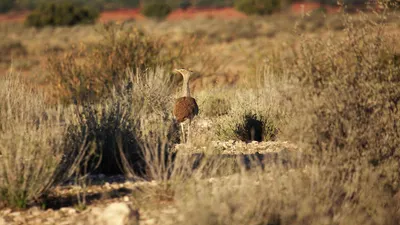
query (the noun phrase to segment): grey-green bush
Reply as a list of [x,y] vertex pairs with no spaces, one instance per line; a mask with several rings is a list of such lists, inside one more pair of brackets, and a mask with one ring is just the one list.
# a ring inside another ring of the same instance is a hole
[[249,15],[265,15],[270,14],[280,9],[280,0],[237,0],[239,1],[235,1],[235,7],[236,9]]
[[146,16],[147,17],[157,19],[163,19],[169,15],[172,10],[172,8],[166,3],[162,3],[158,2],[156,3],[151,3],[145,4],[142,10],[141,9],[142,14]]
[[93,24],[99,16],[98,10],[84,6],[75,4],[68,2],[59,2],[57,3],[53,2],[51,3],[45,3],[41,5],[30,14],[26,19],[25,24],[29,26],[37,27],[50,26],[71,26],[79,24]]

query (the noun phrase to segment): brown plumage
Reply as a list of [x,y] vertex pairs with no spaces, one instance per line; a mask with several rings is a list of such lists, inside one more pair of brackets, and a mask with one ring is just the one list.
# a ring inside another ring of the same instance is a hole
[[179,123],[183,122],[187,119],[192,120],[195,115],[198,115],[198,110],[199,112],[198,106],[195,99],[191,97],[181,97],[177,99],[176,100],[174,110],[173,112],[176,119]]
[[183,141],[186,142],[186,138],[184,126],[184,123],[187,119],[188,123],[187,134],[187,139],[189,143],[191,120],[198,114],[199,110],[196,100],[192,97],[190,95],[189,81],[193,71],[185,69],[177,69],[173,71],[179,73],[183,76],[182,96],[176,100],[173,113],[177,121],[180,123],[182,131]]

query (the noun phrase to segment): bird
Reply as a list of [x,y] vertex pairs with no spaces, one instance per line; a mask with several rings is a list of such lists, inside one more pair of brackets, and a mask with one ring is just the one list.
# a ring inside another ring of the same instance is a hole
[[[173,113],[176,120],[180,123],[182,131],[183,141],[185,143],[190,143],[189,136],[190,138],[190,129],[191,123],[194,117],[199,114],[199,109],[196,101],[190,94],[190,90],[189,83],[190,77],[195,73],[189,69],[182,68],[180,69],[175,69],[173,73],[178,73],[182,75],[183,79],[182,93],[182,97],[177,98],[175,102]],[[188,126],[187,131],[187,141],[186,139],[184,126],[186,122]]]

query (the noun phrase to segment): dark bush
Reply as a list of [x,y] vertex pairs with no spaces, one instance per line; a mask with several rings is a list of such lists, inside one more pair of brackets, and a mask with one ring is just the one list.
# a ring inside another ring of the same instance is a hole
[[192,6],[191,2],[187,0],[183,0],[180,4],[179,7],[184,10],[185,10]]
[[163,19],[168,16],[168,15],[172,10],[172,9],[168,4],[164,3],[148,3],[150,4],[145,4],[142,10],[142,14],[146,16],[147,17],[157,19]]
[[14,0],[1,0],[0,3],[0,13],[4,13],[9,11],[13,8],[14,4]]
[[270,14],[280,9],[280,1],[278,0],[239,0],[235,2],[235,7],[236,9],[249,15],[265,15]]
[[195,2],[195,7],[202,7],[206,8],[210,7],[217,8],[233,6],[229,3],[228,3],[224,0],[199,0]]
[[273,124],[268,120],[255,114],[245,114],[242,123],[238,124],[235,131],[237,137],[242,141],[248,142],[251,141],[258,141],[258,142],[262,141],[273,140],[276,136],[277,130]]
[[28,26],[40,27],[47,26],[71,26],[79,24],[90,24],[94,23],[99,16],[99,12],[95,9],[67,2],[60,3],[46,3],[41,5],[28,16],[25,22]]

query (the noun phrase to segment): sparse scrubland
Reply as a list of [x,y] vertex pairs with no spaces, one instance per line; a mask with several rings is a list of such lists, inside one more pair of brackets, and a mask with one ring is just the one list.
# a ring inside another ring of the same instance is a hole
[[[400,57],[398,13],[385,9],[377,13],[340,14],[327,16],[318,13],[295,18],[296,24],[282,15],[254,17],[239,21],[220,21],[208,18],[198,21],[162,22],[150,21],[62,28],[26,28],[1,25],[5,53],[0,58],[4,74],[0,76],[0,210],[8,208],[22,208],[26,211],[35,206],[50,208],[58,198],[64,197],[56,191],[63,185],[73,184],[81,187],[71,192],[80,200],[70,203],[84,214],[92,203],[84,201],[91,187],[90,174],[122,175],[134,182],[144,182],[152,185],[135,186],[128,195],[130,204],[139,209],[141,224],[334,224],[397,224],[400,220]],[[172,115],[174,98],[179,95],[180,80],[170,72],[176,67],[191,67],[200,72],[191,84],[201,112],[195,120],[191,145],[180,145],[180,130]],[[243,153],[235,142],[245,147],[258,146],[254,154]],[[262,149],[264,142],[277,144],[274,150]],[[22,61],[38,61],[25,67],[20,66]],[[48,45],[43,47],[37,44],[45,41]]]

